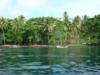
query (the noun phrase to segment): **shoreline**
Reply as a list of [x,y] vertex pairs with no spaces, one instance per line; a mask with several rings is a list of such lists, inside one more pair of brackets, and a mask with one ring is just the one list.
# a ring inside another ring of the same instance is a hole
[[29,48],[27,47],[34,48],[43,48],[52,47],[56,47],[52,45],[0,45],[0,47],[5,48],[25,48],[23,47]]
[[[67,46],[69,47],[69,46],[96,46],[97,45],[69,44],[69,45],[64,45],[64,46],[62,45],[62,46],[61,45],[0,45],[0,48],[54,48],[55,47],[55,48],[58,48],[58,46],[60,46],[59,48],[61,47],[62,48],[62,47],[66,47]],[[97,46],[98,46],[98,45]]]

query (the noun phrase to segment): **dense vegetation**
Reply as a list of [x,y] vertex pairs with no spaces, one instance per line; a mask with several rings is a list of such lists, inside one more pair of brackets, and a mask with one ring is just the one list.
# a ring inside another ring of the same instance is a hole
[[32,45],[36,44],[45,45],[43,44],[50,45],[56,45],[60,44],[61,45],[72,44],[76,44],[91,43],[95,43],[99,44],[100,42],[100,15],[97,15],[92,18],[90,18],[87,16],[86,15],[82,18],[81,18],[78,16],[77,15],[74,19],[70,19],[67,14],[67,12],[64,12],[63,17],[63,19],[56,18],[52,17],[45,17],[31,18],[27,20],[22,15],[17,17],[17,18],[12,19],[6,18],[0,18],[0,44],[10,44],[27,45]]

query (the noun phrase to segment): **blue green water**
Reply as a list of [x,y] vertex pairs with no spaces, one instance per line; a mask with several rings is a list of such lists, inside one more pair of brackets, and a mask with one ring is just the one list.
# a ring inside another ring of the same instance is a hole
[[63,48],[0,48],[0,75],[100,75],[100,47],[92,46],[71,46],[73,47]]

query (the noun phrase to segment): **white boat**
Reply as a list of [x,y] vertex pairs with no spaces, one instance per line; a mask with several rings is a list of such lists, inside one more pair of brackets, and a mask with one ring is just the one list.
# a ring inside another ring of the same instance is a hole
[[68,48],[69,46],[68,45],[64,46],[58,45],[55,47],[60,48]]
[[16,45],[12,45],[13,48],[18,48],[20,47]]

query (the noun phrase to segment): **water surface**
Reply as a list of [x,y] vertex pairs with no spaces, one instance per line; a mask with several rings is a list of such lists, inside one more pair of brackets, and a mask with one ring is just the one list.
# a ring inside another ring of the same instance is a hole
[[0,48],[0,75],[100,75],[100,47],[92,46],[71,46],[73,47],[63,48]]

